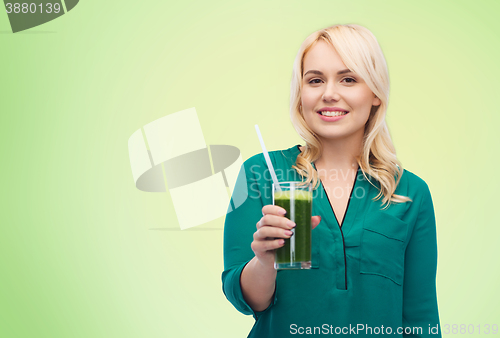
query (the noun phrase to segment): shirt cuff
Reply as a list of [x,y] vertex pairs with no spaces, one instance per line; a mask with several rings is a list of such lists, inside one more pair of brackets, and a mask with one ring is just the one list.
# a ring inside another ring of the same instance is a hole
[[245,300],[242,293],[241,286],[240,282],[241,274],[244,268],[250,261],[250,260],[245,263],[235,268],[232,268],[223,272],[222,276],[223,286],[223,291],[226,297],[232,304],[237,310],[246,315],[253,315],[254,319],[256,320],[265,312],[275,304],[277,300],[276,292],[277,288],[276,281],[275,284],[275,290],[270,304],[265,310],[261,311],[254,311],[250,306]]

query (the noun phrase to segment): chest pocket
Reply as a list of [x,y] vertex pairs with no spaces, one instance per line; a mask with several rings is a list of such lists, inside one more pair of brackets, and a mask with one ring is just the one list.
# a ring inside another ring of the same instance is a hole
[[403,282],[405,242],[409,225],[397,217],[381,212],[377,212],[366,217],[363,227],[360,252],[360,274],[366,274],[377,275],[389,279],[400,286]]

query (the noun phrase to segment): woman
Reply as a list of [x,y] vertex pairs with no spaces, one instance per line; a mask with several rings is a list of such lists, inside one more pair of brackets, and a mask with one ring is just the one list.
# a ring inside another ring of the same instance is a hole
[[263,155],[258,154],[245,161],[232,196],[233,210],[226,215],[224,237],[224,271],[222,275],[223,290],[227,298],[241,313],[253,315],[256,321],[248,337],[285,337],[298,335],[351,334],[370,336],[381,334],[418,337],[441,337],[436,292],[437,247],[435,215],[428,185],[416,175],[402,168],[396,156],[385,120],[389,91],[389,80],[385,59],[376,39],[370,31],[358,25],[337,25],[312,33],[302,44],[295,60],[291,89],[291,120],[306,146],[295,146],[286,150],[269,152],[279,181],[308,181],[315,187],[312,224],[312,268],[308,270],[274,270],[274,249],[283,245],[285,239],[290,237],[294,224],[287,219],[283,209],[272,205],[271,180]]

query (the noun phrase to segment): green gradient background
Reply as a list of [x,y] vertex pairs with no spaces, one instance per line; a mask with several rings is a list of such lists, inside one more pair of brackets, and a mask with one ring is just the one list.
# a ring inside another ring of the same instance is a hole
[[253,125],[258,123],[270,150],[287,148],[301,142],[288,119],[288,101],[292,64],[300,43],[311,32],[335,23],[356,23],[366,26],[377,36],[388,61],[392,87],[388,116],[389,127],[402,165],[425,180],[431,188],[437,217],[439,246],[438,297],[442,324],[500,324],[499,291],[499,223],[497,218],[499,114],[500,43],[499,3],[494,1],[313,1],[191,2],[173,4],[157,1],[134,2],[85,0],[63,17],[28,31],[12,34],[6,13],[0,14],[1,78],[0,90],[1,164],[2,186],[0,224],[0,337],[246,337],[254,320],[237,312],[225,298],[221,290],[223,217],[191,230],[179,231],[169,193],[144,193],[134,187],[126,143],[133,132],[149,122],[177,111],[196,106],[207,144],[230,144],[240,148],[245,159],[261,151]]

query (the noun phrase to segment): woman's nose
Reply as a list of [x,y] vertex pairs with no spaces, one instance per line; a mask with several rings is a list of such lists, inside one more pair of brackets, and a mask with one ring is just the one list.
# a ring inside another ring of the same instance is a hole
[[322,100],[329,102],[330,101],[338,101],[340,100],[340,96],[337,90],[333,84],[328,84],[325,88],[325,90],[322,96]]

